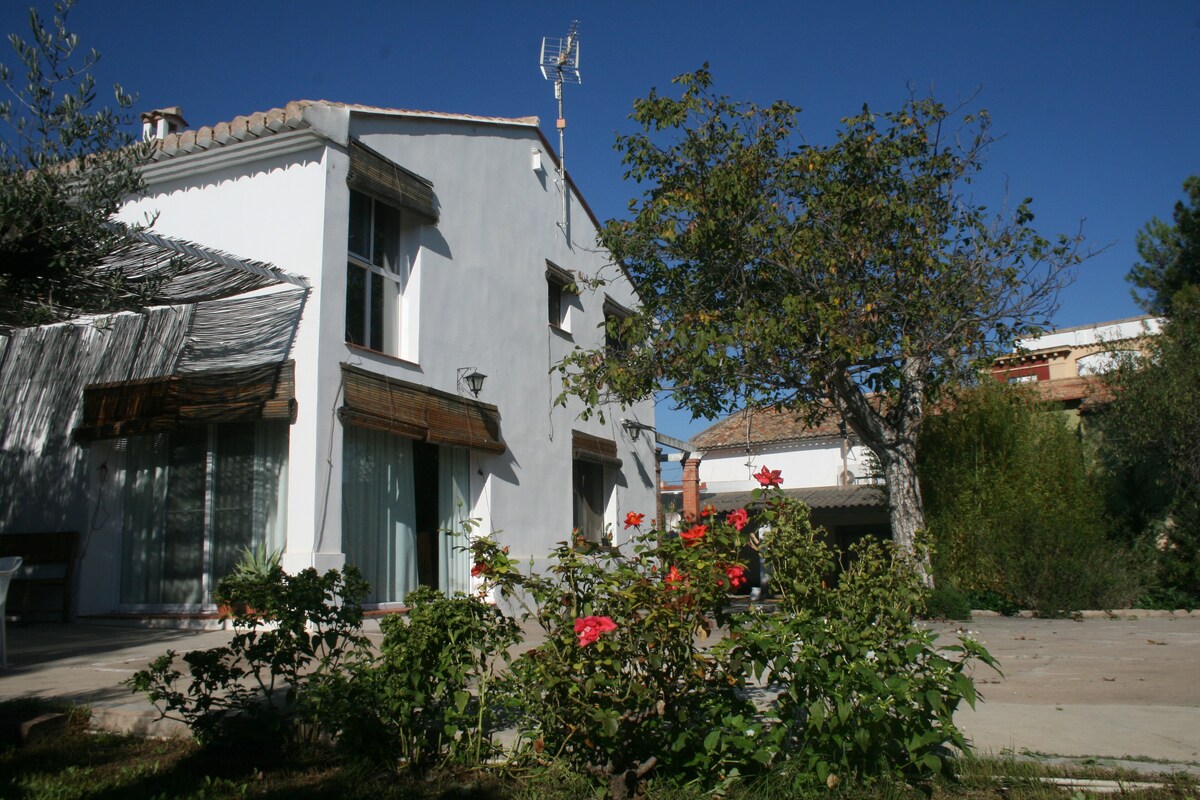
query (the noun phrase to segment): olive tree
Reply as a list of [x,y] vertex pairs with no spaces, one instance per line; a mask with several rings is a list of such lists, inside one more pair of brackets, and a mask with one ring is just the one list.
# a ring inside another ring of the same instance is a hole
[[91,71],[100,56],[96,51],[81,53],[77,36],[67,29],[67,17],[74,0],[60,0],[50,21],[32,7],[28,40],[15,33],[8,36],[18,66],[0,65],[0,324],[21,325],[50,321],[84,311],[102,311],[137,301],[139,289],[118,272],[96,270],[100,260],[125,243],[124,233],[108,220],[126,198],[144,186],[138,167],[149,151],[127,132],[125,112],[135,99],[115,85],[113,105],[94,109],[98,97]]

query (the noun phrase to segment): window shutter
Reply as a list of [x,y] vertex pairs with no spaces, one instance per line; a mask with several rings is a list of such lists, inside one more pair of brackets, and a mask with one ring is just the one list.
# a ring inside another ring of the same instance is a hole
[[347,182],[351,188],[377,196],[393,205],[417,214],[432,222],[437,222],[438,215],[434,202],[433,187],[431,182],[407,170],[358,141],[352,140],[350,144],[350,165]]
[[380,430],[409,438],[441,445],[465,447],[501,454],[507,448],[501,439],[499,411],[495,406],[460,397],[426,387],[390,378],[343,363],[344,403],[338,414],[344,424]]
[[622,467],[622,462],[617,456],[617,450],[615,441],[572,430],[573,459],[588,461],[617,469]]
[[83,422],[73,430],[73,437],[79,442],[171,431],[186,425],[251,420],[279,420],[294,423],[297,411],[295,398],[294,361],[238,369],[200,372],[133,381],[90,385],[84,388]]

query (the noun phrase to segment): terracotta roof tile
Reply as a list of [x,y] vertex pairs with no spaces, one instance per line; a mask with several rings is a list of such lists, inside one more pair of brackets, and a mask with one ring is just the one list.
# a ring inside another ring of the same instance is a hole
[[403,109],[395,109],[322,100],[300,100],[287,103],[284,107],[238,116],[231,120],[167,135],[160,141],[153,159],[157,161],[215,147],[227,145],[306,127],[310,124],[304,120],[304,110],[316,106],[346,109],[357,112],[393,116],[453,120],[501,125],[538,126],[540,122],[536,116],[506,118]]
[[795,441],[834,436],[839,432],[840,418],[832,410],[819,422],[813,425],[807,425],[802,417],[793,412],[773,409],[742,410],[718,422],[691,438],[692,445],[699,450],[709,450],[739,446]]

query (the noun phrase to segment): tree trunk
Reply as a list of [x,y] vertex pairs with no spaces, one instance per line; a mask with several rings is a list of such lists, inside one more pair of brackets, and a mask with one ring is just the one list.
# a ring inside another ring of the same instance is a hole
[[[878,453],[887,486],[889,511],[893,540],[907,554],[914,556],[916,534],[926,527],[918,480],[915,469],[915,447],[909,444],[898,444],[885,449]],[[932,587],[933,583],[927,552],[923,552],[919,558],[913,557],[913,565],[920,575],[924,586]]]

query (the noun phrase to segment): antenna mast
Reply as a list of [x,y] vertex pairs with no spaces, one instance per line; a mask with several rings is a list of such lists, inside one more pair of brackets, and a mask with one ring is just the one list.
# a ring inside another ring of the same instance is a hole
[[563,38],[543,37],[540,62],[541,71],[545,79],[554,81],[558,113],[556,124],[559,136],[559,161],[557,182],[562,197],[562,219],[560,225],[569,242],[568,215],[568,188],[566,182],[565,159],[565,135],[566,122],[563,110],[563,83],[581,84],[579,65],[578,20],[571,22],[567,36]]

